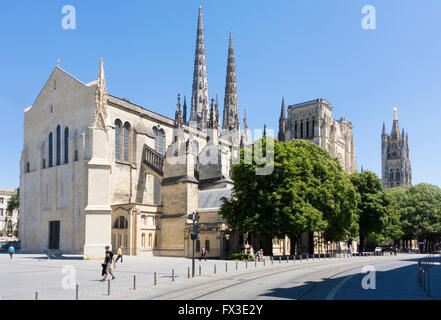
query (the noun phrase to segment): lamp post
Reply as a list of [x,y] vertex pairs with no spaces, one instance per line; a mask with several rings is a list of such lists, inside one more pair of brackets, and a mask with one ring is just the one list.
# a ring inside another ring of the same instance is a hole
[[192,277],[194,277],[195,273],[195,240],[199,239],[198,238],[199,231],[199,227],[196,223],[199,218],[199,217],[195,212],[194,214],[190,214],[188,215],[188,219],[192,220],[192,229],[191,233],[192,245]]

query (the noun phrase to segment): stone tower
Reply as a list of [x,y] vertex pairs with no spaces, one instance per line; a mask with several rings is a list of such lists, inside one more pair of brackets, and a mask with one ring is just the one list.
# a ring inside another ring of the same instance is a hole
[[394,108],[394,117],[391,135],[387,135],[385,125],[383,122],[383,127],[381,139],[382,159],[382,181],[385,189],[393,188],[399,186],[412,186],[412,172],[410,163],[408,141],[408,136],[404,129],[400,135],[400,132],[396,108]]
[[223,118],[222,137],[232,141],[237,145],[240,141],[240,123],[238,107],[238,101],[236,79],[236,73],[234,52],[233,39],[232,33],[230,31],[229,41],[229,45],[227,65],[227,69],[225,90],[224,105]]
[[191,112],[189,122],[190,126],[202,130],[206,129],[209,115],[209,99],[208,90],[207,73],[206,58],[204,40],[204,33],[202,11],[202,6],[199,9],[197,35],[194,66],[194,70],[192,91]]

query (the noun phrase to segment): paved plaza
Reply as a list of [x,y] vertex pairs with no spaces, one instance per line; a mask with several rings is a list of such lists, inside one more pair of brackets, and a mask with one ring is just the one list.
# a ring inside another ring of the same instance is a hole
[[[272,262],[267,256],[265,263],[239,262],[233,261],[212,260],[202,261],[196,260],[195,278],[188,279],[188,271],[191,266],[191,259],[182,258],[125,256],[123,263],[118,263],[114,272],[117,279],[110,281],[110,295],[108,295],[108,282],[101,282],[101,261],[93,260],[83,260],[81,256],[67,255],[60,259],[48,260],[45,254],[16,254],[12,261],[6,253],[0,253],[0,296],[2,300],[34,299],[37,290],[39,300],[76,300],[75,283],[79,284],[78,298],[82,300],[121,299],[238,299],[329,299],[331,291],[333,299],[349,299],[353,298],[366,299],[441,299],[441,291],[434,284],[431,290],[433,295],[429,298],[416,283],[416,262],[420,255],[405,255],[397,257],[360,257],[333,259],[286,260]],[[362,275],[359,267],[370,264],[378,265],[377,291],[364,291],[359,289]],[[441,279],[440,264],[432,266],[432,283],[438,283]],[[311,291],[310,288],[323,281],[322,289]],[[157,276],[157,284],[153,285],[155,271]],[[174,269],[175,280],[171,278]],[[342,270],[341,275],[333,276]],[[308,296],[302,293],[308,291]],[[134,275],[136,280],[134,289]]]

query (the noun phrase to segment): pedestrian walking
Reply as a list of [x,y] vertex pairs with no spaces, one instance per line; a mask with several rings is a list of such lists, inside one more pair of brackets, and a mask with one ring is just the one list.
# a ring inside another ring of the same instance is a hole
[[260,263],[261,262],[265,261],[264,260],[263,251],[263,249],[260,249],[259,251],[259,255],[258,255]]
[[122,250],[123,246],[120,246],[117,251],[117,257],[115,262],[118,262],[119,259],[121,259],[121,263],[123,263],[123,252]]
[[12,245],[8,248],[8,252],[10,256],[10,259],[14,258],[13,257],[14,252],[15,254],[15,247],[11,244]]
[[202,259],[206,259],[206,250],[207,249],[203,248],[201,250],[201,255],[199,260],[201,261]]
[[352,255],[352,248],[353,247],[349,246],[348,251],[348,256],[351,257]]
[[252,260],[254,260],[254,251],[252,245],[249,250],[249,254],[248,261],[251,257]]
[[105,257],[104,262],[102,265],[105,270],[102,271],[104,271],[104,275],[102,281],[104,282],[106,279],[108,274],[110,274],[112,276],[112,280],[116,278],[115,277],[112,271],[112,263],[114,259],[114,255],[113,255],[112,251],[108,250],[110,249],[110,246],[106,246],[105,249],[106,249],[105,253]]

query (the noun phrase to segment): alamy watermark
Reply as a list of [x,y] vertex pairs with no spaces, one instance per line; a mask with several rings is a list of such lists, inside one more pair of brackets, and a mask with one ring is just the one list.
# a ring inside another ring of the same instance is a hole
[[376,28],[376,8],[372,5],[365,5],[362,9],[362,11],[361,11],[364,16],[361,21],[361,25],[364,30],[375,30]]
[[361,285],[364,290],[375,290],[376,288],[376,274],[375,267],[371,265],[367,265],[362,268],[362,273],[367,275],[363,277]]
[[74,6],[72,5],[66,5],[62,7],[61,13],[66,15],[62,17],[61,24],[62,28],[66,30],[72,29],[76,29],[76,10]]

